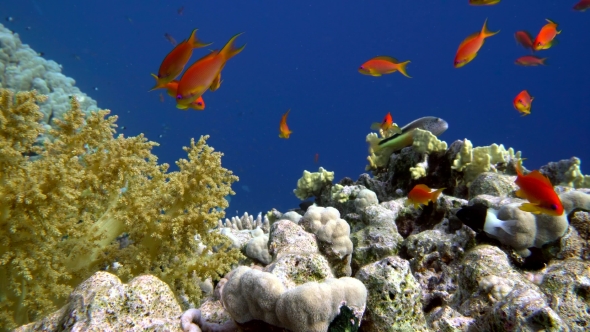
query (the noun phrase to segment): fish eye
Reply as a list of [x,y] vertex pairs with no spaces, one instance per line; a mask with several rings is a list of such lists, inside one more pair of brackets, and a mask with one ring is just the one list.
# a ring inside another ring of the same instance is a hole
[[556,204],[552,204],[551,207],[552,210],[557,210],[557,205]]
[[182,99],[182,95],[178,95],[177,94],[176,99]]
[[198,106],[202,106],[203,104],[200,102],[197,103]]

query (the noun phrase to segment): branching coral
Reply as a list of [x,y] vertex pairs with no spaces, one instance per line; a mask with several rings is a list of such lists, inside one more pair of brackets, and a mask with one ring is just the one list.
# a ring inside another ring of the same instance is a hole
[[238,250],[230,249],[229,240],[216,232],[209,232],[225,214],[216,207],[227,207],[226,195],[234,193],[229,186],[239,178],[221,166],[221,153],[206,145],[206,136],[184,148],[189,160],[182,159],[177,162],[180,171],[168,172],[168,164],[159,164],[150,149],[158,143],[148,141],[143,135],[132,137],[114,136],[117,116],[106,117],[110,111],[102,110],[85,117],[74,97],[63,120],[55,120],[56,129],[49,129],[42,145],[35,143],[46,131],[38,122],[42,117],[37,104],[46,99],[35,92],[21,92],[15,95],[7,90],[0,90],[0,325],[9,328],[36,319],[60,306],[73,287],[99,269],[112,269],[125,280],[142,273],[154,274],[165,281],[184,299],[193,302],[199,299],[197,279],[216,278],[230,269],[230,265],[242,257]]

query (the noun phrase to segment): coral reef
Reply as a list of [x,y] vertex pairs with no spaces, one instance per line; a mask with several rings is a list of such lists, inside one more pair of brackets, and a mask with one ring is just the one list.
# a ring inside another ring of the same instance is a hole
[[88,113],[98,110],[96,101],[81,91],[75,85],[75,80],[62,74],[62,68],[58,63],[45,59],[27,45],[22,43],[18,35],[0,24],[0,87],[10,89],[14,91],[29,91],[34,89],[39,93],[48,96],[48,100],[39,107],[43,115],[39,122],[51,125],[51,118],[63,119],[64,114],[70,109],[70,98],[76,97],[82,111]]
[[13,327],[39,318],[63,303],[70,290],[99,269],[108,269],[126,280],[144,273],[153,274],[169,284],[180,298],[186,299],[187,303],[197,303],[201,292],[196,281],[219,277],[243,256],[237,250],[229,247],[229,239],[216,232],[210,232],[224,213],[215,208],[228,206],[224,197],[232,192],[230,185],[238,178],[221,166],[221,154],[206,145],[206,136],[184,148],[189,160],[181,159],[177,162],[180,171],[168,172],[168,164],[157,164],[157,158],[149,151],[157,144],[140,135],[136,137],[114,136],[116,116],[106,117],[110,111],[97,111],[85,117],[76,98],[71,99],[71,110],[65,113],[62,120],[54,119],[56,129],[48,129],[49,137],[36,144],[37,138],[44,134],[46,128],[38,122],[43,116],[37,104],[47,99],[35,92],[20,92],[15,95],[10,90],[0,89],[0,232],[0,310],[1,326]]

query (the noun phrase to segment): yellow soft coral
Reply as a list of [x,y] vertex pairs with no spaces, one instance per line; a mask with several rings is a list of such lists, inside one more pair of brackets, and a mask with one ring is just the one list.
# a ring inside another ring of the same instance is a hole
[[182,159],[177,162],[180,171],[168,173],[168,164],[159,164],[150,150],[158,143],[148,141],[143,135],[132,137],[114,136],[116,116],[106,117],[110,111],[101,111],[85,116],[74,97],[71,110],[60,120],[54,120],[56,128],[47,131],[49,138],[36,142],[46,130],[38,122],[42,117],[36,104],[46,99],[34,92],[21,92],[15,95],[8,90],[0,89],[0,326],[10,328],[36,319],[60,306],[73,287],[99,269],[112,269],[125,279],[144,273],[154,274],[168,283],[185,301],[194,302],[199,299],[200,291],[195,280],[210,277],[217,278],[242,256],[239,251],[230,248],[229,240],[211,230],[224,215],[220,208],[228,207],[224,197],[234,193],[229,186],[239,178],[221,166],[221,155],[206,144],[207,135],[185,148],[189,160]]

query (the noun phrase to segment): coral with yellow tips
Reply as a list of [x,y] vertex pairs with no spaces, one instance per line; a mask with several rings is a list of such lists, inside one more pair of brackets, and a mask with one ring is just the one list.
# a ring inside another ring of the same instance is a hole
[[86,115],[81,111],[76,98],[72,98],[70,111],[64,114],[63,120],[54,119],[55,129],[46,130],[38,122],[42,117],[37,104],[46,99],[35,92],[20,92],[15,95],[5,88],[0,91],[0,326],[11,328],[37,319],[61,305],[72,288],[98,270],[113,270],[125,281],[139,274],[150,273],[167,282],[176,293],[194,303],[201,297],[196,279],[217,278],[242,257],[238,250],[230,248],[229,240],[216,232],[210,232],[225,213],[215,208],[229,205],[224,197],[232,192],[230,185],[239,179],[221,165],[221,153],[206,145],[206,135],[184,149],[188,154],[188,160],[182,159],[177,162],[180,171],[168,172],[168,164],[159,164],[150,150],[158,143],[148,141],[143,135],[134,137],[114,136],[117,116],[106,117],[110,111],[103,110]]

